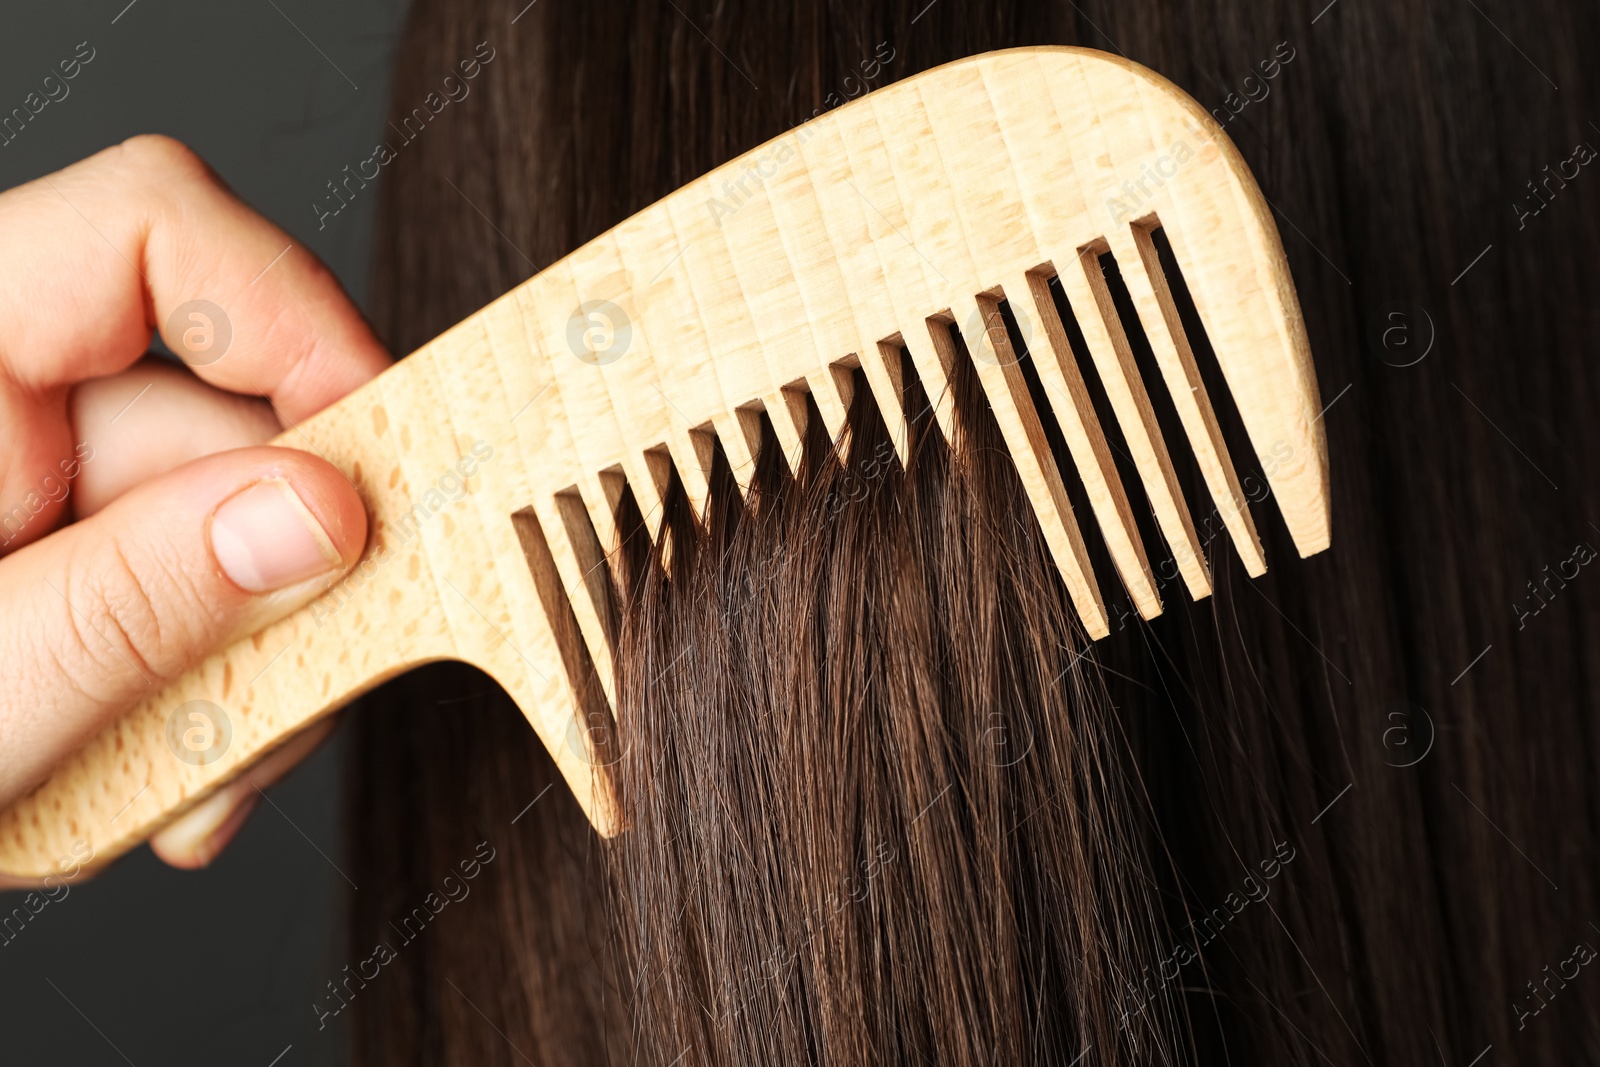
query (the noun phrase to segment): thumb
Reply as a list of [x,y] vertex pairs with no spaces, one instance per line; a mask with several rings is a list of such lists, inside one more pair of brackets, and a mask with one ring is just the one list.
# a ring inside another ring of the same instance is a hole
[[366,539],[365,507],[351,484],[337,469],[319,458],[290,449],[255,447],[207,456],[134,488],[97,513],[0,560],[0,658],[12,683],[0,691],[0,804],[5,804],[41,780],[54,764],[86,740],[102,723],[214,651],[311,601],[358,559]]

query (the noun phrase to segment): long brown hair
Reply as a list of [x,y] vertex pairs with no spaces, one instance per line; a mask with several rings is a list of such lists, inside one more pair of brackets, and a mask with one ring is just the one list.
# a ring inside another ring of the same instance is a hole
[[[707,525],[672,502],[669,559],[635,539],[617,552],[619,764],[630,830],[609,845],[594,839],[520,714],[481,676],[458,666],[419,672],[365,702],[351,765],[352,950],[364,956],[483,844],[493,849],[469,900],[443,908],[350,1003],[358,1063],[606,1063],[926,1062],[1569,1063],[1600,1054],[1587,962],[1598,945],[1596,730],[1600,588],[1585,567],[1600,539],[1595,483],[1600,367],[1591,358],[1600,195],[1561,167],[1600,137],[1580,110],[1600,16],[1548,1],[1516,11],[1436,13],[1421,3],[1173,7],[1159,3],[898,3],[767,5],[548,0],[523,9],[421,0],[410,14],[392,96],[404,115],[482,41],[495,50],[472,95],[441,114],[386,167],[375,320],[404,352],[684,181],[857,92],[965,54],[1024,43],[1076,43],[1120,51],[1172,78],[1223,117],[1277,211],[1317,359],[1333,466],[1334,549],[1301,562],[1268,503],[1256,509],[1272,570],[1251,582],[1221,537],[1208,541],[1217,594],[1195,605],[1168,579],[1165,616],[1148,625],[1113,605],[1113,637],[1090,648],[1074,626],[977,395],[957,377],[962,434],[947,443],[921,421],[910,467],[882,459],[883,421],[859,389],[846,442],[811,439],[797,471],[764,448],[755,491],[741,501],[724,471]],[[1204,482],[1185,468],[1185,494],[1204,529]],[[1254,454],[1223,404],[1232,455]],[[1201,345],[1212,397],[1227,395]],[[1183,435],[1158,395],[1169,441]]]

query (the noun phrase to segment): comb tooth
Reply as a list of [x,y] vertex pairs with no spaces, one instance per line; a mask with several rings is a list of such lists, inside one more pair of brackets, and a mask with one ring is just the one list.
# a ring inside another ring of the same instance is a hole
[[1265,573],[1266,565],[1254,524],[1162,270],[1153,244],[1146,229],[1115,227],[1107,240],[1117,262],[1217,509],[1227,527],[1249,575],[1255,577]]
[[802,377],[786,385],[780,391],[783,405],[797,434],[797,442],[790,456],[790,470],[797,470],[803,457],[804,445],[809,425],[808,398],[810,394],[809,382]]
[[[977,344],[993,346],[989,351],[972,353],[974,367],[1023,485],[1074,604],[1090,636],[1096,640],[1110,634],[1105,611],[1082,538],[1016,357],[1003,329],[991,329]],[[987,295],[955,302],[951,310],[955,322],[968,323],[980,309],[983,322],[999,322],[998,299]],[[947,319],[929,319],[930,334],[946,365],[953,367],[956,355]]]
[[678,417],[670,425],[666,443],[646,451],[647,463],[659,497],[664,497],[670,480],[667,464],[676,469],[696,518],[704,520],[709,494],[709,463],[702,464],[695,441],[696,434]]
[[[549,620],[551,640],[559,657],[562,678],[547,681],[565,689],[566,701],[558,698],[523,710],[535,727],[551,731],[551,736],[568,739],[566,752],[592,767],[595,763],[584,724],[598,722],[600,717],[612,718],[602,690],[598,700],[591,686],[595,668],[576,623],[574,605],[565,588],[551,551],[549,538],[533,507],[523,507],[511,515],[512,526],[532,578],[537,598]],[[586,754],[573,753],[571,741],[581,737]],[[561,748],[552,754],[562,759]]]
[[602,554],[610,548],[620,544],[620,533],[613,508],[609,503],[604,471],[593,471],[578,488],[575,495],[588,514],[592,529],[601,547]]
[[1059,275],[1069,306],[1073,308],[1101,381],[1130,450],[1148,500],[1192,598],[1198,600],[1209,596],[1212,590],[1203,548],[1200,544],[1128,340],[1123,329],[1098,259],[1107,246],[1098,240],[1078,250],[1081,271],[1069,269]]
[[780,390],[741,406],[739,410],[741,427],[756,464],[763,460],[763,423],[770,423],[773,429],[776,450],[782,458],[788,472],[792,474],[803,446],[800,431],[796,429],[789,401]]
[[847,413],[850,399],[848,374],[842,382],[836,377],[832,367],[823,367],[806,376],[807,386],[821,414],[831,440],[838,443],[843,437],[847,420]]
[[1300,311],[1291,285],[1285,293],[1286,264],[1256,251],[1257,261],[1241,261],[1240,246],[1257,247],[1238,238],[1245,225],[1219,227],[1219,237],[1197,226],[1194,242],[1178,217],[1160,220],[1181,271],[1186,264],[1185,281],[1280,510],[1302,558],[1327,548],[1331,540],[1325,440],[1314,373],[1310,361]]
[[1148,620],[1161,614],[1162,606],[1133,517],[1132,511],[1050,290],[1048,276],[1032,273],[1012,279],[1006,288],[1014,315],[1027,316],[1030,306],[1043,326],[1045,342],[1035,346],[1033,360],[1121,579],[1142,617]]
[[768,396],[763,402],[764,409],[773,427],[780,448],[784,454],[788,469],[791,473],[796,471],[803,447],[803,425],[797,426],[790,399],[780,390]]
[[739,497],[750,496],[750,478],[755,478],[755,448],[751,444],[745,419],[735,407],[733,411],[718,411],[710,422],[730,466],[733,471],[733,481],[739,483]]
[[[848,413],[854,402],[855,392],[855,372],[860,366],[859,358],[852,354],[828,364],[828,369],[836,394],[840,398],[842,411],[848,424]],[[842,438],[841,459],[847,459],[853,442],[853,435],[845,434]],[[841,441],[840,432],[833,433],[834,441]]]
[[[617,464],[600,472],[599,478],[606,506],[615,521],[625,492],[633,488],[631,481],[622,464]],[[636,492],[635,501],[639,503]]]
[[896,336],[873,344],[863,344],[860,360],[865,379],[878,405],[903,470],[909,467],[909,451],[908,428],[903,405],[904,385],[901,379],[900,337]]
[[[622,473],[642,514],[647,531],[652,542],[658,539],[663,512],[661,495],[646,459],[646,449],[630,442],[626,448],[622,464]],[[619,501],[613,498],[610,502],[614,514]]]
[[904,344],[911,357],[913,366],[933,409],[936,422],[946,443],[954,441],[955,421],[953,398],[948,383],[950,368],[944,361],[944,352],[935,346],[917,342]]
[[600,682],[611,706],[615,707],[614,676],[610,645],[600,608],[601,599],[596,596],[596,588],[603,588],[592,568],[605,566],[593,529],[584,527],[586,512],[575,489],[568,489],[544,502],[534,503],[534,513],[543,531],[563,587]]
[[759,461],[763,435],[762,426],[763,417],[766,413],[764,401],[754,400],[737,407],[735,412],[742,439],[746,442],[751,458],[751,473],[752,477]]
[[645,450],[643,457],[652,484],[658,497],[665,498],[670,485],[675,465],[669,445],[660,444]]
[[[707,480],[708,490],[704,505],[709,506],[709,479],[714,463],[716,433],[710,422],[690,432],[689,436],[692,447],[694,468],[702,473]],[[703,520],[707,514],[703,507],[698,510],[698,516]]]
[[[750,485],[750,477],[755,474],[755,463],[740,426],[738,413],[721,413],[692,431],[689,437],[694,446],[694,456],[706,478],[707,492],[706,500],[710,502],[710,474],[719,443],[733,475],[734,484],[742,502]],[[702,509],[701,518],[707,514]]]

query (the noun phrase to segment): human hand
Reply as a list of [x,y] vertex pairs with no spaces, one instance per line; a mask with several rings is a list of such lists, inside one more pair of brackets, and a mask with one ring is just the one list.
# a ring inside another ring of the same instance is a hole
[[[133,138],[47,177],[0,193],[0,584],[0,658],[8,685],[0,688],[0,807],[42,782],[54,765],[146,693],[220,648],[311,601],[361,556],[368,526],[363,503],[345,476],[318,456],[261,443],[342,397],[390,365],[388,356],[331,274],[309,253],[235,198],[194,154],[170,138]],[[298,762],[332,727],[326,722],[300,735],[151,839],[152,850],[175,867],[204,866],[234,835],[265,786]],[[194,372],[145,354],[154,327]]]

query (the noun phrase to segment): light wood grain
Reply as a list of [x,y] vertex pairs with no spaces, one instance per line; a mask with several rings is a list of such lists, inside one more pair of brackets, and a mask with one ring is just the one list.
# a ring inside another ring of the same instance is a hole
[[[430,660],[461,659],[485,669],[522,708],[596,827],[609,834],[622,824],[588,730],[609,730],[613,653],[604,550],[617,542],[616,501],[631,490],[654,537],[673,469],[703,513],[711,452],[719,441],[742,486],[749,483],[765,414],[792,465],[800,458],[809,392],[830,434],[843,431],[854,367],[859,367],[904,456],[902,347],[948,435],[954,425],[946,383],[954,360],[971,358],[1087,633],[1103,637],[1119,584],[1145,618],[1162,609],[1134,515],[1149,507],[1193,597],[1211,588],[1191,509],[1219,511],[1250,574],[1265,566],[1254,524],[1147,233],[1163,226],[1288,529],[1303,556],[1329,544],[1326,451],[1306,334],[1272,216],[1236,150],[1200,107],[1159,76],[1118,58],[1082,49],[1039,47],[973,57],[894,85],[825,115],[686,186],[508,293],[337,405],[285,433],[279,443],[316,450],[349,474],[371,509],[372,542],[358,571],[317,604],[224,651],[142,701],[0,817],[0,872],[38,876],[86,842],[100,863],[119,854],[301,729],[384,680]],[[204,766],[177,759],[166,738],[173,709],[196,699],[221,707],[233,729],[228,750]],[[1056,277],[1140,479],[1123,486],[1049,286]],[[1142,382],[1098,265],[1100,252],[1114,253],[1164,378]],[[1009,303],[1050,407],[1036,411],[1011,336],[966,326],[993,319]],[[1214,499],[1185,502],[1172,469],[1171,449],[1194,451]],[[1163,441],[1149,400],[1161,388],[1171,395],[1188,441]],[[1094,574],[1085,537],[1097,527],[1117,573]],[[1059,426],[1070,453],[1059,467],[1043,431],[1047,417]],[[1074,516],[1066,487],[1081,482],[1091,511]]]

